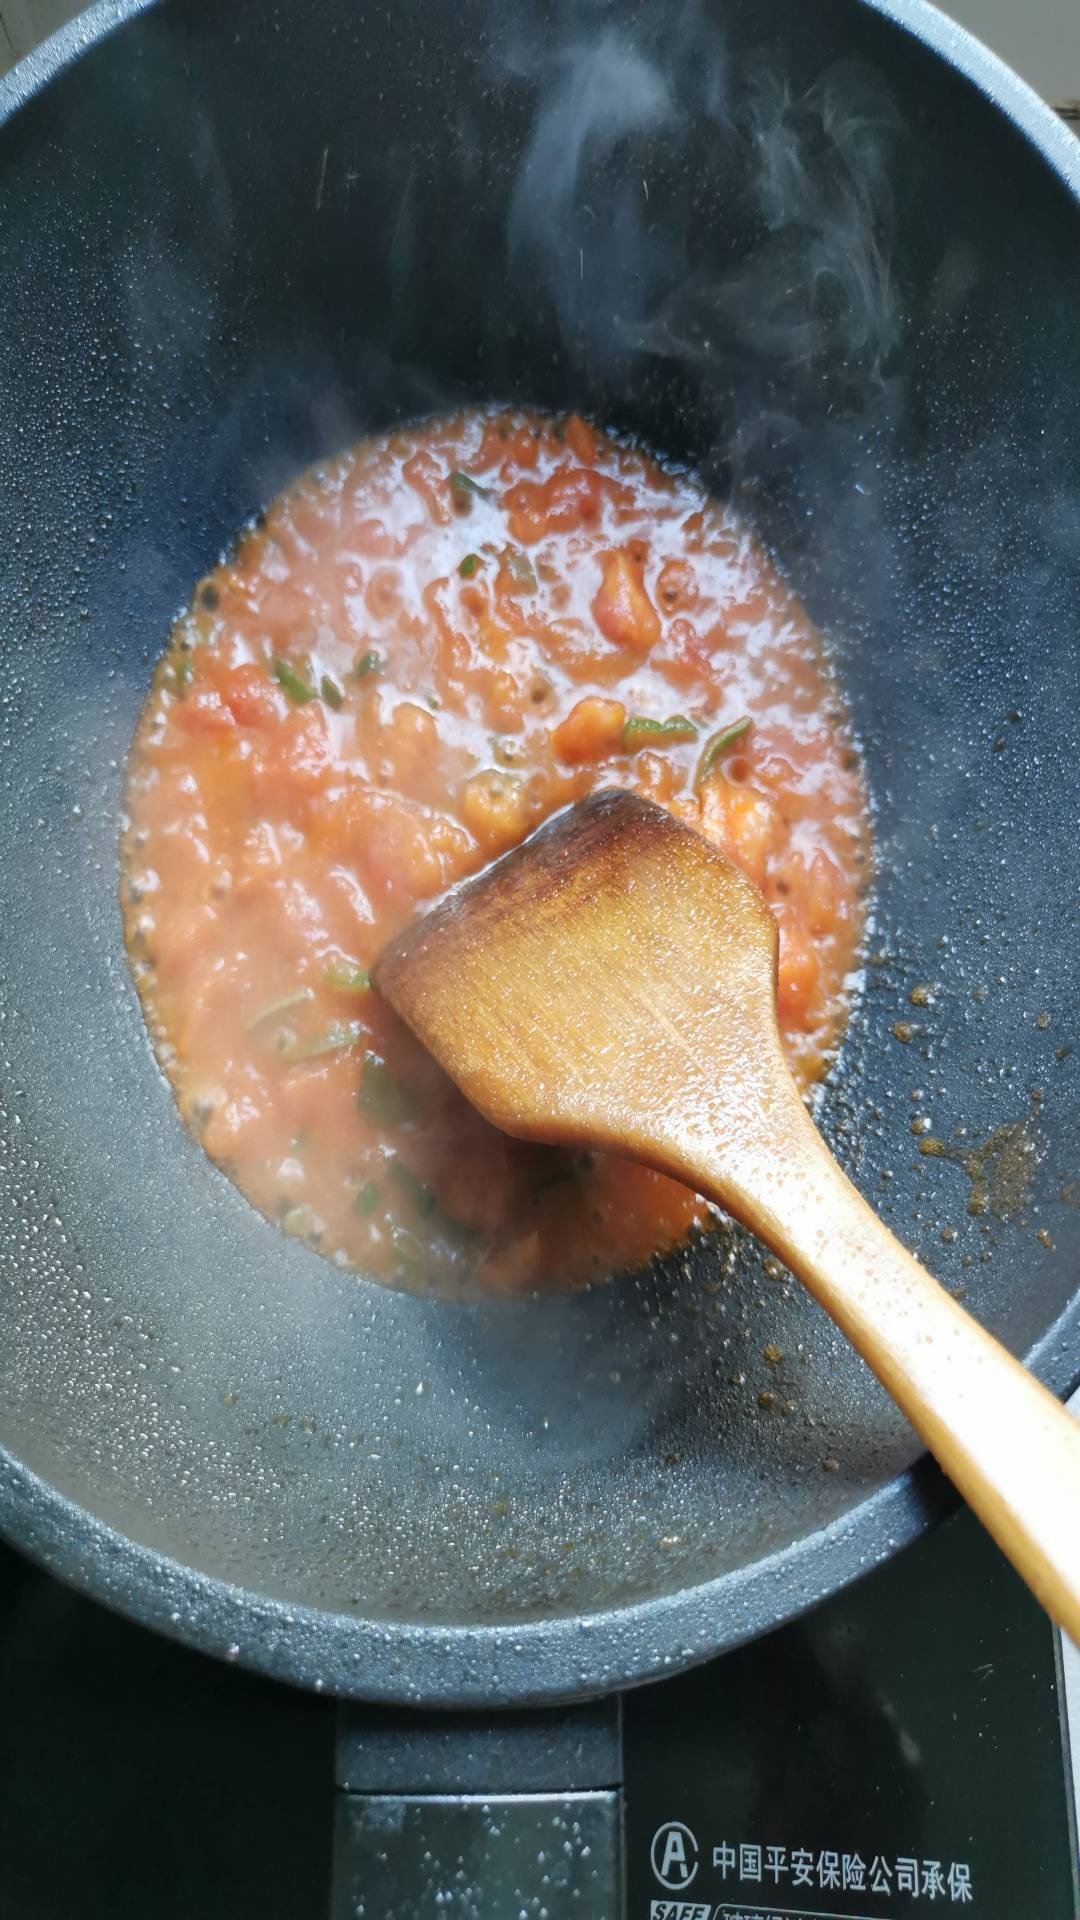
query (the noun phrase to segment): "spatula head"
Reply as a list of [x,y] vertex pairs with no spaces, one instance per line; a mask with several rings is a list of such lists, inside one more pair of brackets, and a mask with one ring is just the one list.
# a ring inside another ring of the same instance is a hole
[[754,886],[715,847],[659,807],[626,792],[609,789],[572,807],[423,917],[385,950],[374,967],[374,983],[483,1114],[509,1133],[554,1143],[595,1145],[677,1172],[700,1125],[740,1124],[774,1084],[779,1051],[775,1011],[777,925]]

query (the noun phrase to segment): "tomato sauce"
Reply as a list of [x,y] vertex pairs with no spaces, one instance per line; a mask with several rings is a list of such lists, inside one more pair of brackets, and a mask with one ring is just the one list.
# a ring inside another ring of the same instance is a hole
[[571,1285],[639,1264],[707,1222],[708,1208],[669,1178],[614,1160],[515,1143],[481,1120],[368,985],[368,969],[385,942],[427,902],[517,842],[554,811],[604,785],[631,788],[665,806],[720,845],[761,889],[780,925],[779,1013],[789,1060],[804,1089],[820,1076],[839,1044],[860,937],[868,844],[864,784],[836,686],[814,628],[747,528],[697,484],[583,422],[477,411],[374,438],[303,476],[199,586],[154,676],[129,763],[122,889],[129,956],[155,1044],[187,1125],[259,1210],[339,1263],[399,1284],[447,1290]]

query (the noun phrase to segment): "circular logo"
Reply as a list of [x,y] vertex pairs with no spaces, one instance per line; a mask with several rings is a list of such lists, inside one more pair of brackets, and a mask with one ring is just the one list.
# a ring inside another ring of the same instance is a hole
[[670,1891],[679,1892],[690,1886],[698,1870],[698,1844],[692,1831],[682,1822],[672,1821],[661,1826],[654,1835],[651,1847],[651,1861],[654,1874],[661,1886]]

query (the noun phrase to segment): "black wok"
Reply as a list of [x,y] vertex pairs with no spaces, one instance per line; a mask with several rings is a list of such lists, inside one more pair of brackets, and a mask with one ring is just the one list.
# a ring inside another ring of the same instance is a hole
[[[185,1136],[149,1048],[122,949],[116,889],[122,770],[136,713],[172,616],[237,527],[307,460],[383,423],[477,397],[578,407],[698,466],[755,517],[836,646],[870,769],[878,853],[872,966],[821,1115],[842,1160],[897,1233],[1059,1392],[1080,1377],[1076,940],[1080,478],[1080,149],[1024,88],[933,10],[832,0],[701,4],[311,5],[109,0],[0,86],[0,549],[4,557],[0,760],[0,1527],[63,1579],[194,1645],[304,1684],[382,1700],[493,1703],[585,1695],[669,1671],[767,1629],[910,1541],[948,1498],[900,1417],[813,1305],[740,1236],[578,1298],[465,1308],[400,1296],[333,1269],[266,1226]],[[915,1117],[968,1148],[1008,1126],[1020,1176],[989,1180],[989,1211],[972,1215],[963,1164],[919,1155]]]

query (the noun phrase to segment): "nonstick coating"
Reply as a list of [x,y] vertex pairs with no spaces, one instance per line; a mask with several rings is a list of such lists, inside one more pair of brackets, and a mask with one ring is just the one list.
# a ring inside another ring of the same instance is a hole
[[[1080,1375],[1078,1159],[1075,997],[1080,580],[1080,169],[1070,139],[1016,80],[917,0],[903,7],[911,33],[857,0],[413,5],[183,3],[91,13],[0,88],[0,536],[5,565],[0,722],[0,1526],[73,1584],[204,1648],[343,1694],[454,1702],[566,1696],[654,1676],[764,1630],[896,1549],[947,1499],[905,1424],[823,1316],[741,1237],[579,1298],[485,1307],[425,1303],[337,1271],[267,1227],[185,1136],[148,1044],[123,954],[116,888],[122,774],[132,727],[171,618],[240,524],[305,462],[393,419],[490,398],[583,408],[737,491],[835,643],[869,764],[880,872],[865,994],[822,1112],[841,1159],[893,1228],[1059,1391]],[[920,1154],[912,1123],[924,1114],[943,1141],[1024,1122],[1036,1162],[1020,1217],[969,1216],[964,1168]]]

